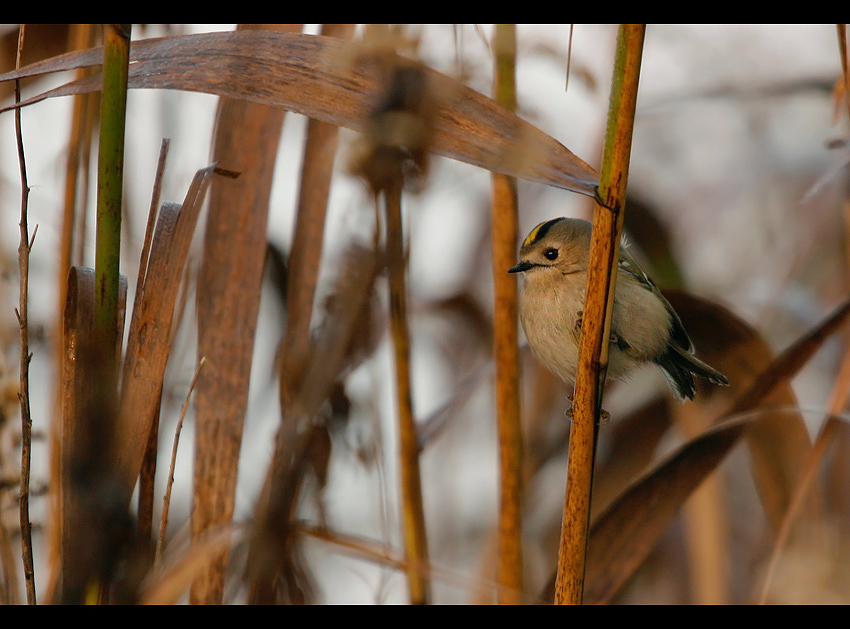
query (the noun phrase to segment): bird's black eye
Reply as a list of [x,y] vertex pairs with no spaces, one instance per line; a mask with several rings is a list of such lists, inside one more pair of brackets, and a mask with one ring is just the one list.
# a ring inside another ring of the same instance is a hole
[[558,250],[555,248],[547,248],[543,253],[544,257],[553,262],[558,256]]

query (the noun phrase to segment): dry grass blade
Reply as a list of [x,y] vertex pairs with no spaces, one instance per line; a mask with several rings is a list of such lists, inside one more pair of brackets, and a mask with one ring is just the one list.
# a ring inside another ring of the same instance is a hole
[[[351,557],[401,571],[407,570],[407,562],[405,556],[400,552],[382,542],[353,535],[345,534],[325,528],[312,526],[302,523],[296,523],[297,532],[303,537],[314,539]],[[488,579],[474,579],[451,572],[434,565],[428,565],[422,569],[432,580],[453,584],[481,598],[492,598],[493,589],[498,590],[498,585],[494,588]],[[526,599],[522,602],[528,603],[537,602]]]
[[[169,89],[205,92],[270,105],[360,131],[369,115],[380,81],[378,69],[368,64],[355,64],[362,49],[358,45],[332,38],[308,35],[236,31],[133,41],[129,84],[130,88]],[[595,171],[558,142],[483,95],[438,72],[423,68],[443,98],[434,126],[433,153],[498,172],[592,196],[597,180]],[[99,64],[102,54],[96,49],[65,55],[0,76],[0,81]],[[99,90],[100,76],[94,76],[44,93],[23,102],[29,104],[46,98]]]
[[152,243],[143,285],[138,286],[128,337],[121,393],[121,412],[119,418],[119,441],[116,453],[127,501],[130,496],[141,466],[145,449],[157,409],[166,365],[170,350],[170,336],[173,314],[184,265],[206,189],[214,172],[214,167],[210,166],[197,172],[182,205],[165,203],[161,209]]
[[[637,481],[612,504],[593,526],[591,534],[585,602],[601,603],[610,600],[647,555],[679,509],[682,503],[723,458],[743,434],[743,423],[750,424],[750,429],[757,427],[762,419],[762,413],[752,413],[739,420],[732,419],[719,422],[716,427],[685,445],[675,455],[646,473],[641,481]],[[723,417],[733,417],[755,409],[771,397],[775,387],[787,383],[814,353],[828,335],[835,331],[850,313],[850,301],[846,301],[823,321],[774,360],[736,400],[731,407],[735,412],[724,413]]]
[[[145,452],[139,479],[138,502],[138,526],[140,534],[143,538],[151,538],[153,529],[154,486],[157,460],[158,432],[160,419],[158,410],[153,422]],[[143,286],[151,244],[158,214],[157,209],[160,203],[162,184],[164,176],[167,156],[170,143],[169,139],[162,139],[158,163],[153,185],[148,217],[137,277],[137,286]]]
[[[711,364],[716,366],[731,380],[728,388],[708,387],[699,382],[699,399],[708,400],[711,396],[732,399],[743,394],[776,359],[773,350],[752,326],[722,306],[681,291],[665,291],[666,296],[680,316],[701,356]],[[788,507],[794,487],[811,445],[809,434],[802,415],[789,413],[772,414],[765,410],[758,421],[747,431],[746,439],[751,455],[754,478],[766,514],[774,528],[778,527]],[[791,408],[797,405],[796,397],[787,378],[775,383],[770,396],[770,405]]]
[[591,528],[584,598],[584,604],[599,604],[608,602],[632,574],[653,548],[658,538],[665,531],[685,500],[725,456],[740,437],[746,424],[744,419],[721,424],[686,444],[674,454],[632,485],[597,520]]
[[[100,374],[101,363],[97,358],[98,348],[94,339],[94,304],[95,278],[93,269],[72,267],[69,273],[64,320],[62,368],[62,408],[60,450],[59,499],[61,503],[60,578],[53,579],[59,591],[52,593],[53,602],[81,603],[92,584],[104,584],[118,560],[120,549],[129,537],[129,517],[125,498],[117,493],[110,456],[111,437],[109,429],[113,424],[111,415],[114,411],[92,383]],[[123,329],[124,305],[126,298],[126,281],[122,276],[120,285],[118,329]]]
[[[209,208],[204,237],[203,254],[197,291],[198,355],[206,358],[207,366],[199,379],[195,396],[196,422],[193,482],[192,534],[195,538],[208,529],[229,522],[233,513],[239,453],[247,404],[266,245],[270,194],[285,111],[242,100],[222,98],[217,106],[213,158],[222,168],[241,173],[236,179],[217,178],[211,185]],[[225,554],[203,571],[192,587],[190,600],[194,603],[212,604],[222,602],[226,558]],[[248,33],[253,26],[240,25],[238,34]],[[273,28],[301,29],[301,25],[282,25]]]
[[158,564],[160,561],[165,542],[165,536],[171,497],[174,479],[174,472],[180,435],[189,403],[189,399],[194,389],[199,374],[205,363],[205,358],[201,357],[192,380],[175,429],[175,434],[173,440],[171,456],[165,494],[163,498],[163,505],[160,523],[159,533],[154,556],[154,565]]

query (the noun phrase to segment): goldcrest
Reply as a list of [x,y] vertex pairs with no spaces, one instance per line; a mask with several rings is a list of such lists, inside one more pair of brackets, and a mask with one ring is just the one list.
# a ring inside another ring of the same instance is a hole
[[[592,226],[588,221],[572,218],[556,218],[537,225],[524,240],[520,250],[520,262],[508,271],[523,274],[524,279],[519,298],[520,319],[532,352],[547,369],[571,386],[575,383]],[[607,378],[613,380],[622,378],[636,367],[653,362],[661,368],[677,400],[693,399],[695,393],[694,374],[719,385],[728,385],[727,377],[694,356],[692,344],[679,317],[652,281],[629,254],[621,247],[616,279],[608,359]]]

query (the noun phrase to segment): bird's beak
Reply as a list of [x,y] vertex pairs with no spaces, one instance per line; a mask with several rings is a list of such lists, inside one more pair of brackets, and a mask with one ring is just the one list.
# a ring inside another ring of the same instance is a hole
[[535,265],[526,261],[522,261],[508,270],[508,273],[516,273],[523,272],[533,267]]

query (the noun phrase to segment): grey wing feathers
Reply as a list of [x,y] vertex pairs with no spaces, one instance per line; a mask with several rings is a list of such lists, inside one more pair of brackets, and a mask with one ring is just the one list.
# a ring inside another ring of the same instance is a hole
[[693,345],[678,315],[651,279],[646,274],[637,262],[627,253],[621,249],[619,268],[634,277],[648,290],[652,291],[663,303],[671,317],[671,338],[667,350],[657,361],[677,398],[681,400],[686,398],[693,400],[695,393],[694,374],[719,385],[728,385],[728,380],[724,375],[697,358],[693,353]]
[[689,352],[693,350],[693,345],[678,315],[658,288],[653,281],[633,258],[626,252],[621,249],[619,264],[619,268],[628,273],[633,277],[648,290],[655,294],[663,304],[670,315],[672,323],[671,336],[672,340],[684,349]]

